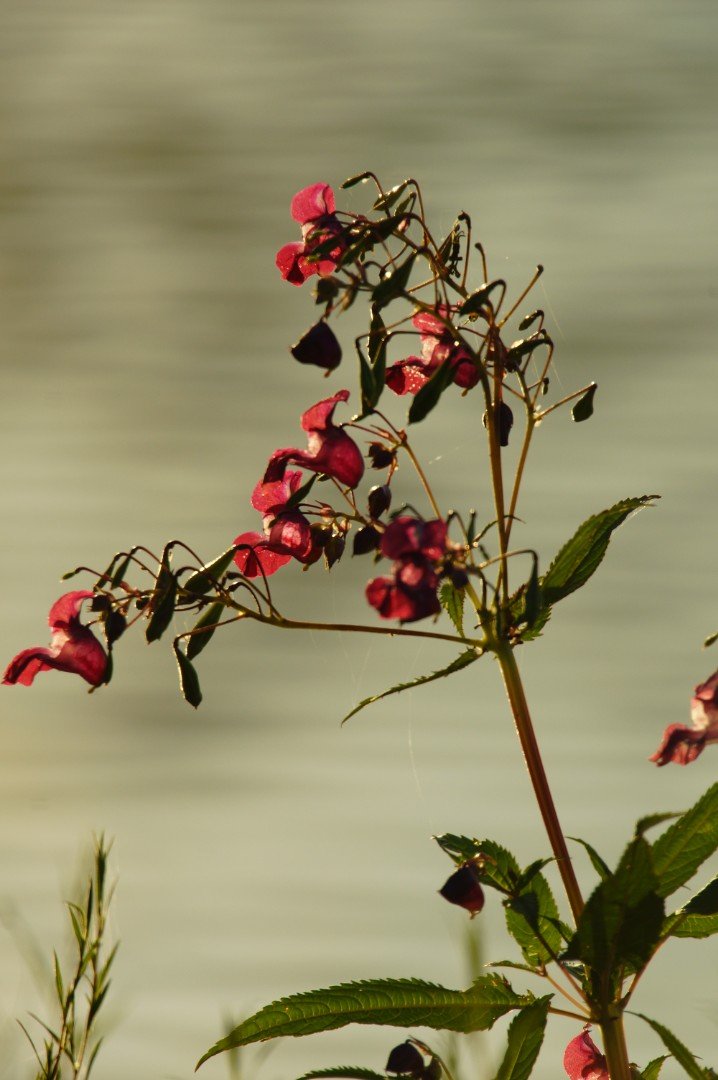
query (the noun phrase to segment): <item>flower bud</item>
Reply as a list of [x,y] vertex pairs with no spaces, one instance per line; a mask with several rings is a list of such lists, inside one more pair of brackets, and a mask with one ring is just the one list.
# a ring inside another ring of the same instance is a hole
[[371,525],[367,525],[354,534],[352,555],[362,555],[374,550],[378,547],[381,539],[381,535],[378,530]]
[[390,507],[392,498],[391,490],[388,484],[373,486],[368,494],[368,505],[370,516],[375,519],[379,518]]
[[329,371],[334,370],[340,363],[342,354],[340,345],[332,330],[324,320],[320,320],[304,334],[302,338],[290,349],[291,353],[300,363],[314,365]]
[[482,910],[484,903],[484,894],[481,886],[478,868],[472,863],[466,863],[450,876],[440,891],[441,895],[449,902],[463,907],[473,916]]
[[374,442],[369,445],[367,455],[370,459],[371,467],[375,469],[380,469],[390,467],[395,461],[396,455],[394,450],[392,450],[383,444],[378,442]]
[[104,624],[105,634],[108,646],[115,642],[125,631],[127,624],[126,617],[119,611],[109,611],[105,619]]
[[323,552],[327,569],[331,569],[334,564],[340,560],[344,552],[346,540],[343,535],[333,535],[324,547]]
[[407,1040],[393,1049],[390,1054],[384,1071],[402,1075],[416,1077],[422,1077],[424,1070],[424,1058],[413,1043]]

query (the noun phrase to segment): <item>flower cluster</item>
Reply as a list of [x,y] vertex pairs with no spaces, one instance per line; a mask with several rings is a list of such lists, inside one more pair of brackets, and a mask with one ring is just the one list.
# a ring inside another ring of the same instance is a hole
[[400,516],[388,525],[382,536],[379,547],[381,555],[393,561],[392,576],[372,579],[366,587],[366,596],[369,603],[384,618],[410,622],[438,613],[440,608],[437,592],[440,571],[447,552],[447,528],[445,523],[438,519],[426,522],[406,516]]
[[[301,285],[312,275],[326,276],[333,273],[346,246],[344,230],[335,213],[335,197],[332,188],[328,184],[317,183],[302,190],[295,195],[291,204],[291,216],[302,228],[302,242],[293,242],[283,246],[276,254],[276,264],[283,278],[295,285]],[[331,250],[314,261],[309,258],[316,249],[332,239],[336,241]]]

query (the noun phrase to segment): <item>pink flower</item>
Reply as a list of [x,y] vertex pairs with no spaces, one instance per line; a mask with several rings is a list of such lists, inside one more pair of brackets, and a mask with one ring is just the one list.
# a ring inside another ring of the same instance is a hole
[[588,1030],[584,1030],[581,1034],[575,1037],[566,1048],[563,1061],[565,1070],[570,1080],[610,1080],[606,1059],[596,1046],[590,1036]]
[[104,680],[107,664],[107,656],[102,646],[90,629],[80,622],[79,615],[83,602],[93,597],[93,591],[82,590],[68,593],[60,597],[50,609],[48,620],[52,633],[50,647],[34,647],[24,650],[14,657],[4,674],[3,684],[31,685],[37,673],[53,669],[78,674],[93,686],[99,686]]
[[707,744],[718,741],[718,672],[715,672],[706,682],[696,687],[691,702],[691,711],[692,727],[676,723],[670,725],[665,729],[661,743],[657,750],[649,759],[661,767],[670,762],[682,765],[689,764],[699,756]]
[[254,489],[251,499],[252,506],[263,514],[264,529],[271,549],[279,554],[285,554],[304,562],[314,562],[314,539],[309,520],[298,509],[286,509],[286,505],[291,497],[301,484],[302,476],[301,472],[292,470],[285,473],[282,479],[267,483],[260,481]]
[[246,532],[236,537],[233,543],[240,548],[234,555],[234,561],[241,573],[248,578],[253,578],[263,576],[268,577],[290,561],[292,554],[279,552],[272,547],[264,535],[254,532]]
[[324,473],[351,488],[356,487],[364,473],[364,464],[360,450],[355,443],[343,429],[333,423],[333,413],[337,404],[349,400],[348,390],[340,390],[334,395],[317,403],[301,416],[301,426],[309,435],[306,452],[296,448],[277,449],[271,456],[264,477],[264,484],[283,479],[288,464],[292,463],[317,473]]
[[445,523],[439,519],[427,522],[405,516],[395,519],[383,533],[380,548],[381,554],[394,560],[392,577],[380,577],[369,582],[366,588],[366,596],[369,603],[384,618],[394,618],[404,622],[410,622],[438,613],[441,607],[436,594],[440,576],[434,564],[441,563],[446,553],[447,531]]
[[[292,242],[282,247],[277,253],[275,262],[283,278],[296,285],[301,285],[312,275],[326,276],[332,274],[346,246],[343,229],[335,214],[335,197],[331,187],[323,183],[317,183],[299,191],[291,201],[291,215],[302,227],[303,242]],[[336,236],[336,247],[315,262],[309,262],[307,258],[317,246]]]
[[447,529],[446,525],[440,518],[427,522],[405,516],[401,516],[394,519],[384,532],[381,545],[381,552],[386,558],[400,559],[419,554],[429,561],[439,561],[446,553]]
[[441,318],[428,312],[419,312],[412,319],[413,325],[420,331],[422,344],[422,357],[411,356],[399,361],[387,369],[385,379],[387,386],[399,395],[416,394],[442,364],[448,362],[452,369],[454,383],[465,389],[475,386],[479,380],[479,369],[470,352],[462,344],[457,344],[451,332],[441,319],[450,317],[454,310],[440,304],[436,311]]

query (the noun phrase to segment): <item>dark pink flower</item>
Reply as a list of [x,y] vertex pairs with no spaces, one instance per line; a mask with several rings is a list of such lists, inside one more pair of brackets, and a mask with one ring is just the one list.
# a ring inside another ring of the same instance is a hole
[[606,1059],[592,1040],[588,1031],[584,1030],[581,1034],[575,1037],[566,1048],[563,1062],[566,1073],[571,1080],[610,1080]]
[[334,395],[317,403],[302,415],[301,424],[309,436],[306,452],[296,448],[277,449],[271,456],[264,477],[264,484],[283,479],[288,464],[295,464],[314,472],[326,474],[351,488],[356,487],[364,473],[364,463],[358,446],[343,429],[333,423],[333,413],[337,404],[349,400],[348,390],[340,390]]
[[246,532],[236,537],[233,542],[235,546],[239,546],[239,550],[235,552],[234,561],[241,573],[248,578],[267,577],[273,574],[291,560],[291,554],[278,551],[271,546],[264,535],[254,532]]
[[[296,285],[300,285],[312,275],[326,276],[332,274],[346,246],[343,227],[336,217],[334,192],[329,185],[318,183],[301,190],[295,195],[291,204],[291,215],[302,227],[303,241],[290,243],[282,247],[277,253],[275,262],[283,278]],[[336,237],[336,247],[315,262],[310,262],[307,258],[315,248],[332,237]]]
[[54,669],[78,674],[93,686],[99,686],[104,680],[107,664],[107,656],[102,646],[90,629],[81,623],[79,616],[83,602],[93,597],[93,591],[82,590],[64,594],[50,609],[48,621],[52,632],[50,647],[35,647],[24,650],[13,659],[4,674],[3,684],[20,684],[30,686],[38,672]]
[[251,498],[252,506],[263,514],[263,523],[269,549],[279,554],[285,554],[304,562],[313,561],[314,541],[309,520],[297,508],[286,509],[287,503],[300,486],[302,478],[301,472],[292,470],[286,472],[282,479],[266,483],[262,480],[256,485]]
[[417,555],[433,562],[442,559],[446,551],[447,531],[446,524],[438,518],[427,522],[406,516],[402,516],[394,519],[384,532],[381,545],[381,552],[385,557],[398,560]]
[[718,672],[715,672],[707,681],[696,686],[691,703],[691,711],[692,727],[676,723],[670,725],[665,729],[661,743],[656,752],[648,759],[660,766],[670,763],[685,765],[695,760],[709,743],[718,741]]
[[306,332],[303,336],[290,350],[295,359],[301,363],[317,366],[328,372],[335,369],[340,363],[342,355],[340,344],[326,321],[321,320]]
[[440,612],[440,606],[436,592],[439,577],[421,562],[406,561],[398,565],[393,577],[382,577],[371,580],[366,586],[366,597],[370,605],[378,611],[382,618],[397,619],[403,622],[412,622]]
[[442,364],[450,363],[454,383],[465,389],[475,386],[479,380],[479,369],[469,350],[455,339],[442,320],[455,312],[444,304],[437,308],[438,316],[424,311],[417,313],[411,321],[420,332],[422,344],[422,357],[411,356],[399,361],[387,369],[385,379],[386,385],[398,395],[416,394]]

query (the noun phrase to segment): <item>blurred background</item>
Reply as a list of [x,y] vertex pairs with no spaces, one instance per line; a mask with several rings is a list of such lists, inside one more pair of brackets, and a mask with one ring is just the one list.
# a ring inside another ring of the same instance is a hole
[[[625,496],[656,492],[664,499],[618,533],[598,578],[558,610],[544,637],[520,657],[563,824],[615,860],[640,813],[687,807],[714,778],[717,758],[710,750],[689,770],[648,764],[665,724],[687,720],[690,691],[717,663],[699,647],[718,622],[715,540],[715,359],[718,10],[710,0],[554,0],[324,3],[319,0],[138,0],[120,5],[84,0],[2,0],[0,185],[1,543],[1,657],[47,640],[46,611],[63,590],[59,575],[81,562],[102,569],[116,549],[180,536],[209,559],[258,520],[247,499],[273,448],[296,441],[301,410],[356,379],[351,361],[352,315],[341,330],[348,360],[329,381],[291,361],[287,349],[315,319],[310,292],[281,282],[274,251],[298,235],[288,205],[298,188],[372,168],[388,186],[411,174],[419,178],[438,234],[465,208],[489,253],[490,269],[518,294],[539,261],[547,270],[525,308],[544,307],[557,344],[557,389],[563,393],[597,379],[596,416],[577,428],[562,411],[539,432],[522,505],[523,537],[549,558],[581,520]],[[113,865],[119,880],[112,930],[122,941],[97,1078],[189,1079],[198,1056],[237,1018],[282,994],[355,978],[410,975],[466,986],[465,916],[436,895],[451,867],[429,838],[443,830],[494,837],[525,862],[546,850],[494,665],[488,659],[467,673],[376,706],[340,729],[339,720],[359,698],[451,660],[452,651],[353,637],[283,635],[251,626],[225,631],[198,662],[206,699],[196,715],[179,697],[170,649],[133,634],[119,644],[113,685],[89,698],[81,681],[49,672],[33,687],[2,690],[0,774],[0,1078],[31,1075],[31,1053],[13,1019],[45,1006],[36,993],[24,943],[31,934],[45,954],[66,934],[62,907],[94,829],[115,837]],[[715,945],[665,947],[635,1002],[705,1056],[716,1051]],[[491,515],[475,398],[449,394],[417,441],[445,503]],[[352,1030],[278,1045],[259,1075],[290,1080],[308,1068],[348,1062],[380,1069],[403,1032]],[[347,559],[329,575],[287,567],[278,594],[287,613],[373,619],[361,595],[369,564]],[[497,903],[489,903],[479,923],[487,960],[511,955]],[[558,1020],[535,1075],[553,1079],[575,1024]],[[472,1075],[490,1078],[500,1059],[505,1023],[481,1041]],[[661,1052],[654,1035],[637,1020],[630,1023],[631,1054],[641,1064]],[[221,1057],[203,1068],[208,1080],[229,1075]],[[360,186],[346,200],[358,211],[369,192]],[[577,848],[579,877],[590,888],[591,871]]]

